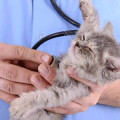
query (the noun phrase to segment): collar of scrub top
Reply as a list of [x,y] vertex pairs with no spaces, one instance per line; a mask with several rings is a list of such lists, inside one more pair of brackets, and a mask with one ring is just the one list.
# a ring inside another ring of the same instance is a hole
[[[67,31],[63,31],[51,34],[39,40],[39,41],[31,48],[36,50],[39,46],[40,47],[43,43],[47,42],[47,41],[57,37],[66,36],[71,35],[75,35],[77,31],[78,30],[71,30]],[[73,25],[79,28],[81,24],[77,22],[68,16],[60,9],[56,3],[56,1],[54,0],[50,0],[51,3],[53,7],[60,16],[68,22]],[[59,67],[59,65],[60,61],[55,58],[57,57],[53,56],[52,55],[52,60],[50,64],[52,67]]]

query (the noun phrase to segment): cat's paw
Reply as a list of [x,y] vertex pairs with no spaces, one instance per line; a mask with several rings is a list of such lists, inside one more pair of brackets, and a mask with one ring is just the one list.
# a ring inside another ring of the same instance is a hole
[[82,6],[83,5],[87,4],[90,5],[91,4],[91,0],[79,0],[79,4],[81,8]]
[[85,20],[89,19],[90,13],[91,15],[91,10],[93,10],[92,3],[91,5],[91,0],[79,0],[79,6],[82,13],[83,19]]
[[16,120],[20,119],[27,109],[29,108],[29,104],[27,99],[25,99],[27,98],[23,96],[26,96],[24,94],[19,98],[15,99],[11,104],[10,111],[10,115],[12,118],[13,116],[15,120],[16,117]]

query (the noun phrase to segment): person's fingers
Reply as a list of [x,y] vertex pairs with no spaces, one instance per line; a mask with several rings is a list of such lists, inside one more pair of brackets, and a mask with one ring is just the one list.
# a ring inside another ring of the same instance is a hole
[[88,107],[83,106],[72,101],[70,102],[69,103],[65,105],[60,107],[50,108],[45,108],[45,109],[55,113],[67,115],[69,114],[73,114],[79,112],[85,112],[83,111],[87,110]]
[[12,81],[18,82],[22,83],[31,84],[31,81],[30,80],[32,75],[37,73],[38,75],[39,73],[31,71],[27,69],[14,65],[8,63],[0,62],[0,77],[4,79],[6,79]]
[[83,112],[87,110],[89,108],[86,106],[84,106],[73,101],[70,101],[70,102],[63,106],[61,107],[68,109],[70,113],[68,114],[73,114],[79,112]]
[[53,113],[56,113],[64,115],[68,113],[68,110],[64,108],[60,107],[56,107],[54,108],[45,108],[45,110],[47,110]]
[[51,87],[50,83],[47,82],[43,77],[38,74],[36,74],[31,77],[31,82],[36,88],[41,90],[42,89],[48,88],[50,85]]
[[77,98],[74,100],[72,100],[78,104],[85,106],[89,106],[87,107],[91,106],[96,105],[97,102],[99,97],[95,96],[95,98],[93,94],[90,94],[89,96],[81,98]]
[[15,99],[19,96],[12,95],[0,90],[0,99],[1,99],[9,104]]
[[38,71],[38,68],[39,64],[34,62],[28,61],[23,61],[19,60],[21,61],[15,60],[0,60],[3,62],[15,65],[23,67],[33,71]]
[[39,64],[34,62],[28,61],[23,61],[19,60],[21,61],[17,60],[1,60],[2,62],[11,64],[23,67],[33,71],[38,71],[38,68]]
[[89,96],[78,98],[78,97],[74,100],[73,101],[81,105],[86,106],[91,106],[96,105],[102,93],[106,87],[106,85],[105,85],[101,87],[100,85],[99,89],[95,90],[97,89],[92,90],[94,89],[90,88],[90,92]]
[[12,60],[25,60],[34,62],[39,64],[40,63],[47,63],[49,64],[51,62],[52,58],[49,54],[39,51],[38,51],[28,48],[21,46],[7,45],[9,44],[0,43],[0,51],[3,51],[1,52],[0,53],[0,59],[7,60],[5,59]]
[[90,81],[83,78],[78,77],[77,73],[76,72],[72,67],[68,67],[67,70],[67,74],[72,78],[88,86],[93,88],[97,88],[97,85],[94,83],[93,83]]
[[5,91],[3,92],[9,93],[15,95],[20,95],[25,92],[27,93],[28,92],[32,92],[30,91],[36,90],[34,86],[25,84],[17,83],[5,80],[5,79],[0,78],[0,90]]
[[[78,97],[74,100],[72,100],[76,103],[82,105],[89,105],[87,103],[88,101],[87,100],[89,99],[87,97],[79,98]],[[86,101],[87,101],[87,102],[86,102]]]
[[56,76],[56,72],[50,65],[44,64],[40,64],[38,68],[38,70],[44,79],[46,80],[51,84],[55,83],[54,82],[55,76]]
[[95,87],[91,87],[90,90],[92,93],[97,93],[101,94],[104,90],[106,88],[107,84],[103,85],[96,85]]
[[39,64],[29,61],[19,61],[19,65],[22,67],[26,68],[33,71],[38,71],[38,68]]

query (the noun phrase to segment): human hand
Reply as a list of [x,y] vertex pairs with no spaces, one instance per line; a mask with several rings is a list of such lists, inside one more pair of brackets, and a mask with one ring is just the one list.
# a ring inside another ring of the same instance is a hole
[[50,108],[47,108],[47,110],[48,110],[55,113],[67,115],[68,114],[74,114],[79,112],[83,112],[87,110],[90,106],[96,105],[102,93],[106,87],[106,85],[102,86],[99,86],[87,80],[79,78],[75,72],[74,68],[73,70],[72,67],[68,67],[67,69],[67,73],[69,76],[70,77],[88,86],[90,90],[90,95],[86,97],[81,98],[77,98],[74,100],[70,102],[65,105],[58,107],[48,109]]
[[[31,78],[35,73],[39,78],[42,84],[38,87],[41,89],[48,87],[53,82],[53,78],[48,76],[49,77],[43,78],[38,72],[32,71],[33,69],[35,70],[38,66],[38,65],[42,63],[49,64],[51,61],[52,57],[49,55],[43,52],[33,50],[25,47],[19,46],[8,45],[3,43],[0,43],[0,81],[0,98],[8,103],[9,103],[17,97],[24,92],[28,92],[32,91],[36,89],[32,84],[32,83],[36,84],[33,82],[38,80],[35,80],[31,82]],[[32,69],[32,70],[31,70],[24,68],[20,66],[21,61],[23,61],[25,67]],[[50,78],[52,79],[47,79]]]
[[[45,63],[41,64],[40,64],[38,68],[39,74],[35,74],[31,77],[31,81],[37,80],[36,81],[37,84],[34,84],[34,82],[31,83],[38,89],[42,89],[40,88],[44,85],[40,83],[42,83],[41,79],[42,78],[45,82],[45,80],[50,81],[48,82],[52,85],[53,84],[56,73],[56,71],[48,64],[43,64]],[[41,74],[41,78],[40,77]]]

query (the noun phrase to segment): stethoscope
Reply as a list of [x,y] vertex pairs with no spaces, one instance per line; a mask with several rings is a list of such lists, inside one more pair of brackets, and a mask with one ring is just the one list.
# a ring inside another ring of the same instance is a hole
[[[32,49],[36,49],[35,50],[39,47],[44,43],[51,39],[58,37],[71,35],[75,35],[77,31],[78,30],[71,30],[67,31],[63,31],[51,34],[39,40],[32,48]],[[56,0],[50,0],[51,3],[54,8],[59,15],[68,22],[73,25],[79,28],[81,24],[77,22],[65,14],[58,6],[55,1]],[[53,57],[53,59],[51,63],[50,62],[51,67],[53,63],[54,65],[55,61],[55,57]]]

